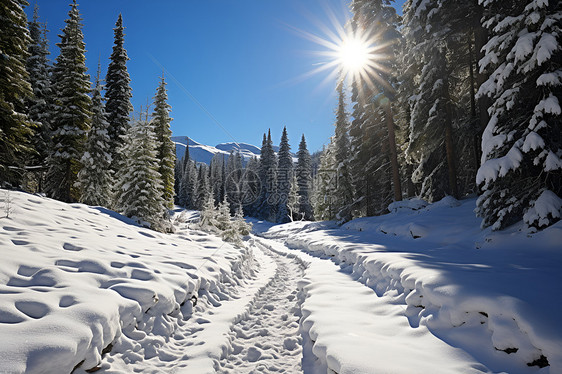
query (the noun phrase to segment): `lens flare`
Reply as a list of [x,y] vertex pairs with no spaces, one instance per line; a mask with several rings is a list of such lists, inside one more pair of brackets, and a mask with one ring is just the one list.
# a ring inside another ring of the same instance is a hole
[[361,40],[353,38],[347,38],[343,40],[336,51],[338,55],[338,61],[343,70],[354,74],[359,72],[361,70],[366,69],[370,61],[373,57],[369,51],[369,46]]

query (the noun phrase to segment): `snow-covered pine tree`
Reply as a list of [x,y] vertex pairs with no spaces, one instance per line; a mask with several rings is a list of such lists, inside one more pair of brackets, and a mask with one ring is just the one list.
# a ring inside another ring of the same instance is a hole
[[209,184],[208,167],[204,164],[200,164],[198,170],[198,175],[197,179],[198,181],[196,193],[195,198],[195,209],[202,210],[204,209],[206,203],[209,195],[213,198],[211,190]]
[[250,234],[252,229],[252,225],[244,220],[244,216],[242,207],[243,206],[239,205],[236,209],[233,221],[234,226],[239,235],[245,236]]
[[324,148],[321,156],[319,169],[315,178],[314,205],[314,217],[318,220],[332,220],[336,218],[336,214],[334,201],[337,173],[335,155],[335,144],[334,137],[332,137],[329,145]]
[[232,235],[231,218],[230,213],[230,205],[228,201],[228,197],[229,196],[225,195],[224,200],[219,203],[217,212],[216,221],[216,227],[222,232],[226,232],[229,230],[231,230],[227,235],[230,236]]
[[405,28],[405,37],[408,41],[410,46],[409,53],[420,59],[418,63],[422,68],[418,78],[419,82],[415,94],[411,99],[412,104],[409,133],[408,156],[418,164],[412,178],[414,182],[421,183],[421,196],[430,201],[435,201],[448,194],[458,197],[457,180],[455,164],[455,150],[452,138],[453,124],[452,102],[449,83],[452,72],[451,66],[447,60],[449,28],[445,27],[446,17],[437,0],[432,0],[424,3],[414,2],[406,9],[408,13],[404,16],[409,22]]
[[217,153],[212,158],[209,166],[210,170],[210,176],[209,180],[210,184],[210,189],[214,199],[216,205],[220,204],[223,200],[225,195],[225,177],[226,170],[225,165],[225,158],[223,154]]
[[261,193],[261,188],[262,188],[259,176],[260,172],[260,164],[257,157],[252,157],[248,162],[242,176],[241,203],[243,210],[243,214],[252,217],[257,217],[257,208],[259,205],[259,200]]
[[112,190],[114,183],[111,167],[111,155],[110,148],[111,144],[107,129],[109,125],[107,121],[101,92],[102,88],[100,80],[100,67],[98,64],[98,70],[95,83],[95,87],[93,91],[91,113],[92,111],[91,125],[88,135],[85,147],[85,151],[81,159],[83,167],[78,174],[78,181],[81,193],[79,201],[89,205],[94,205],[110,207],[113,201],[112,194]]
[[91,99],[89,95],[91,85],[86,65],[84,35],[83,37],[81,18],[76,1],[74,0],[68,14],[69,18],[65,21],[66,25],[59,36],[61,40],[57,45],[60,49],[53,70],[53,91],[55,95],[55,104],[52,125],[52,140],[53,148],[48,159],[48,170],[45,185],[45,190],[50,197],[66,202],[77,201],[80,195],[76,182],[78,173],[82,167],[80,160],[84,152],[84,146],[91,119]]
[[45,165],[48,156],[51,148],[51,109],[53,99],[50,80],[50,66],[48,58],[49,52],[48,48],[47,31],[44,25],[39,22],[38,5],[35,4],[33,16],[33,20],[29,23],[29,30],[32,42],[29,46],[29,56],[27,60],[27,70],[29,73],[29,79],[33,92],[33,96],[28,99],[27,104],[29,117],[36,125],[35,133],[33,139],[33,144],[37,153],[34,158],[33,162],[38,165]]
[[351,207],[353,202],[353,186],[351,181],[351,177],[349,169],[350,155],[349,151],[350,145],[348,134],[349,123],[348,122],[348,115],[345,108],[346,104],[345,101],[344,84],[343,79],[340,79],[337,86],[338,100],[338,107],[336,111],[335,136],[335,158],[337,174],[337,184],[335,192],[334,199],[336,214],[337,219],[343,222],[349,221],[352,217]]
[[243,171],[242,158],[239,151],[233,152],[231,151],[226,164],[226,168],[224,177],[225,189],[232,213],[234,213],[234,209],[241,203],[242,193],[241,189],[242,187],[242,177]]
[[128,132],[129,122],[129,116],[133,109],[131,102],[132,95],[130,84],[130,77],[127,69],[126,64],[129,59],[124,44],[124,28],[121,14],[119,14],[114,30],[114,44],[109,64],[105,81],[106,112],[108,117],[109,126],[109,133],[112,143],[112,169],[117,173],[120,163],[120,157],[119,150],[121,150],[122,136]]
[[[391,107],[392,103],[389,99],[394,97],[394,70],[394,46],[397,35],[396,28],[398,19],[394,9],[387,2],[379,1],[354,0],[350,6],[354,14],[351,24],[353,32],[360,35],[371,43],[377,44],[377,55],[386,57],[377,60],[378,69],[368,69],[363,75],[356,75],[352,82],[353,120],[348,128],[351,147],[349,167],[355,194],[352,210],[352,216],[373,215],[385,213],[388,203],[392,201],[393,191],[400,191],[400,179],[393,181],[393,172],[398,166],[391,168],[392,148],[396,147],[393,137],[389,136],[390,131],[394,132],[394,120]],[[396,198],[401,194],[394,192]]]
[[129,217],[134,217],[142,223],[147,222],[152,229],[162,231],[167,229],[168,216],[165,202],[162,198],[162,186],[159,171],[159,161],[156,157],[156,141],[153,127],[148,120],[148,112],[144,119],[142,112],[140,118],[136,120],[130,128],[126,136],[121,154],[123,155],[119,169],[118,180],[116,188],[117,211]]
[[284,223],[292,221],[291,213],[288,208],[289,198],[293,176],[293,160],[290,151],[290,147],[286,127],[284,127],[280,143],[278,155],[277,182],[277,191],[278,199],[276,212],[277,216],[277,223]]
[[297,179],[299,204],[297,211],[302,215],[304,220],[313,220],[313,209],[310,200],[312,189],[312,172],[311,157],[308,151],[305,137],[303,133],[297,154],[297,164],[295,170],[295,175]]
[[184,172],[185,177],[182,186],[187,190],[186,194],[185,207],[188,209],[197,209],[197,193],[199,185],[198,173],[197,166],[194,160],[189,160],[186,166],[187,172]]
[[177,204],[185,208],[188,206],[190,199],[190,184],[191,186],[190,175],[188,165],[190,162],[189,150],[189,146],[187,143],[184,155],[181,160],[176,160],[176,170],[174,175],[176,179],[179,179],[174,183],[177,185],[176,190],[177,200]]
[[159,161],[159,173],[161,177],[163,189],[162,194],[165,203],[168,209],[173,208],[174,198],[174,167],[176,159],[175,148],[175,144],[171,139],[172,133],[170,129],[170,124],[172,120],[169,115],[171,107],[168,103],[168,98],[166,88],[166,81],[162,75],[154,100],[154,110],[152,116],[152,123],[156,138],[156,148],[157,152],[156,156]]
[[390,201],[401,199],[401,185],[395,138],[394,109],[396,94],[396,47],[399,36],[398,30],[399,20],[395,10],[387,0],[353,0],[350,7],[354,14],[351,24],[353,31],[376,45],[378,58],[376,62],[378,68],[365,70],[365,74],[356,76],[352,85],[352,102],[354,102],[353,120],[350,127],[351,156],[350,169],[355,190],[354,215],[372,215],[384,213]]
[[482,163],[478,171],[477,180],[482,192],[477,202],[477,214],[483,218],[482,227],[490,226],[495,230],[504,228],[522,219],[529,225],[540,229],[551,225],[560,219],[562,211],[562,113],[560,101],[562,97],[562,3],[555,1],[520,0],[509,2],[482,0],[485,7],[484,26],[490,31],[490,39],[484,48],[486,53],[480,63],[480,68],[490,76],[480,87],[478,95],[491,97],[493,103],[489,110],[490,119],[482,137]]
[[277,179],[276,175],[277,171],[277,159],[273,147],[270,130],[269,129],[267,137],[264,135],[261,151],[259,173],[261,185],[261,192],[256,212],[257,218],[259,218],[271,221],[275,221],[276,215],[276,206],[278,202],[277,190]]
[[28,46],[31,41],[27,27],[27,19],[23,7],[29,5],[26,0],[7,0],[0,3],[0,140],[0,186],[8,185],[17,186],[21,183],[26,159],[33,151],[30,140],[33,134],[33,124],[26,115],[25,99],[32,97],[32,89],[29,83],[29,77],[26,67],[26,61],[28,57]]
[[299,210],[300,205],[299,200],[298,190],[299,190],[298,182],[296,177],[296,173],[292,173],[291,185],[287,202],[287,207],[288,215],[291,221],[297,220],[301,220],[303,216]]
[[215,207],[214,200],[212,195],[210,192],[203,196],[204,201],[200,210],[199,226],[204,230],[215,231],[217,224],[217,211]]
[[176,161],[174,167],[174,203],[181,206],[179,202],[180,196],[180,187],[181,181],[183,177],[183,167],[182,169],[183,163],[182,159],[176,159]]

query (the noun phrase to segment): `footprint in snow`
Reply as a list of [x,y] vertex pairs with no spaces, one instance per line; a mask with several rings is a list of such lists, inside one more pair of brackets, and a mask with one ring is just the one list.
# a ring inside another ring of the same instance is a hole
[[260,350],[255,347],[250,347],[247,352],[246,357],[247,361],[251,362],[255,362],[260,359],[260,358],[262,354]]

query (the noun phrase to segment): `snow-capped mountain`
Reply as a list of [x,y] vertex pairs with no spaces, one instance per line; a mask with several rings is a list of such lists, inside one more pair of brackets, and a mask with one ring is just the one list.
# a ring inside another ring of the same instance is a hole
[[[190,158],[198,162],[209,164],[214,155],[221,154],[227,158],[231,151],[236,152],[241,152],[244,164],[253,157],[259,157],[261,153],[261,149],[257,146],[246,143],[237,143],[231,142],[221,143],[214,146],[205,145],[185,136],[173,136],[171,140],[175,143],[176,149],[176,155],[178,159],[183,158],[187,142],[189,141],[189,148]],[[273,146],[274,151],[278,152],[278,146]]]

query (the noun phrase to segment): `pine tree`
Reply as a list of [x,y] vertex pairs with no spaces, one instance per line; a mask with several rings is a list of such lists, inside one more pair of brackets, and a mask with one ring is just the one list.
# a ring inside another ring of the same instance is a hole
[[183,159],[176,159],[176,161],[174,167],[174,203],[181,206],[183,205],[179,203],[180,195],[180,189],[181,181],[183,178]]
[[203,210],[207,201],[209,195],[212,199],[213,196],[209,186],[209,181],[207,169],[206,165],[200,164],[198,171],[198,178],[197,176],[198,183],[196,192],[195,203],[195,208],[199,210]]
[[298,193],[299,189],[298,182],[296,177],[296,173],[293,173],[292,176],[290,189],[289,194],[287,201],[287,206],[288,216],[291,222],[295,220],[295,219],[299,220],[303,218],[303,214],[300,212],[299,195]]
[[278,202],[277,189],[277,178],[276,174],[277,170],[277,161],[272,142],[270,131],[268,131],[267,139],[264,133],[264,136],[261,151],[259,172],[261,187],[261,192],[258,205],[256,211],[257,218],[259,218],[275,222],[276,214],[275,208]]
[[242,206],[239,205],[236,209],[235,215],[233,221],[233,223],[239,235],[245,236],[250,234],[252,229],[252,225],[244,220],[243,209],[242,211]]
[[530,0],[519,0],[508,3],[490,0],[483,2],[485,7],[484,25],[490,33],[490,38],[484,49],[486,53],[479,66],[490,76],[479,88],[478,95],[491,97],[493,103],[489,110],[490,118],[482,138],[482,162],[477,175],[477,182],[483,191],[477,202],[477,214],[483,218],[482,227],[490,226],[494,229],[502,229],[522,219],[529,225],[538,228],[544,228],[558,221],[562,214],[562,112],[560,102],[562,98],[562,26],[562,3]]
[[235,152],[231,151],[226,164],[224,179],[224,186],[232,212],[234,212],[235,207],[241,203],[242,195],[242,175],[243,173],[242,158],[239,152]]
[[143,119],[141,114],[140,118],[130,127],[129,132],[125,137],[125,141],[121,153],[123,155],[119,169],[118,180],[116,188],[117,200],[117,210],[128,217],[134,217],[140,221],[148,223],[151,228],[162,231],[166,228],[167,212],[165,203],[162,197],[162,190],[161,177],[158,171],[159,167],[159,161],[156,157],[156,143],[154,130],[147,118]]
[[177,204],[183,207],[187,208],[190,203],[191,197],[190,195],[192,182],[190,178],[191,176],[190,170],[190,166],[191,162],[189,154],[189,147],[187,143],[186,146],[184,157],[176,162],[176,168],[175,177],[180,179],[176,181],[177,189]]
[[216,205],[220,204],[223,200],[225,195],[226,187],[226,178],[225,173],[227,173],[225,166],[225,159],[223,154],[218,153],[213,156],[210,163],[210,189],[214,199]]
[[394,122],[392,105],[395,97],[396,80],[392,74],[396,71],[395,66],[395,47],[398,34],[396,30],[398,19],[394,9],[385,1],[354,0],[350,6],[354,14],[351,24],[353,32],[375,44],[377,49],[377,69],[367,69],[364,74],[356,75],[352,83],[353,120],[349,128],[349,134],[351,147],[349,167],[355,196],[352,206],[348,208],[352,216],[383,214],[394,196],[397,201],[401,196],[401,186],[399,178],[396,178],[398,167],[395,155]]
[[348,130],[349,126],[348,119],[348,115],[345,109],[345,97],[343,85],[343,80],[340,80],[337,87],[338,97],[338,107],[336,112],[335,135],[335,158],[337,173],[337,184],[334,198],[336,206],[334,207],[337,212],[336,216],[340,221],[345,222],[351,220],[351,206],[353,202],[353,188],[349,169],[350,153],[349,155],[350,144],[348,136]]
[[29,5],[26,0],[6,0],[0,6],[0,141],[0,186],[5,184],[18,186],[21,182],[26,158],[34,151],[30,141],[33,134],[33,124],[26,115],[25,100],[32,96],[32,88],[29,82],[29,77],[26,67],[26,61],[28,57],[28,46],[31,41],[27,27],[27,19],[22,7]]
[[[229,204],[227,195],[225,195],[225,198],[219,203],[216,220],[216,226],[220,231],[224,232],[230,229],[231,223],[230,208],[230,204]],[[232,232],[231,231],[227,235],[231,236]]]
[[295,175],[297,179],[299,204],[297,211],[302,215],[304,220],[313,220],[313,209],[310,201],[311,193],[312,174],[311,157],[308,151],[305,137],[303,133],[297,154],[297,164],[295,170]]
[[27,103],[29,118],[36,124],[35,134],[33,138],[33,145],[37,153],[34,159],[34,163],[41,165],[45,164],[51,148],[51,117],[53,96],[51,87],[50,76],[50,65],[48,59],[49,52],[48,48],[47,31],[44,25],[39,22],[38,5],[36,4],[34,8],[33,20],[29,24],[29,30],[32,42],[29,46],[29,56],[27,60],[27,70],[29,73],[29,79],[33,92],[33,96],[28,99]]
[[211,193],[207,193],[206,195],[203,195],[203,203],[200,212],[199,226],[204,230],[209,230],[213,231],[217,226],[217,211],[215,207],[214,200]]
[[329,145],[324,148],[320,160],[320,166],[314,182],[315,186],[314,205],[314,217],[318,220],[332,220],[336,218],[336,214],[334,201],[336,181],[337,175],[335,155],[335,144],[333,136]]
[[286,127],[284,127],[280,143],[278,155],[277,182],[277,191],[278,199],[276,212],[277,214],[277,223],[284,223],[292,220],[290,212],[288,208],[289,198],[291,187],[291,182],[293,178],[293,163]]
[[260,164],[258,158],[253,156],[248,162],[242,176],[241,199],[241,204],[243,208],[243,212],[246,216],[255,217],[257,216],[257,209],[260,204],[261,188],[262,188],[260,178]]
[[113,201],[112,197],[113,177],[111,167],[111,152],[110,148],[111,144],[107,129],[109,125],[107,121],[102,96],[102,86],[100,80],[100,68],[98,65],[98,70],[96,78],[95,86],[92,97],[92,105],[91,109],[92,115],[91,126],[86,143],[84,154],[81,159],[83,167],[78,174],[78,181],[81,192],[80,201],[87,204],[110,207]]
[[184,182],[183,186],[186,186],[187,190],[186,195],[186,199],[185,203],[187,209],[197,209],[197,193],[199,186],[198,172],[196,163],[191,159],[187,164],[187,173],[185,173],[188,183]]
[[53,73],[53,90],[56,96],[55,101],[52,138],[53,146],[48,161],[49,168],[47,173],[45,189],[49,196],[62,201],[77,201],[80,195],[76,182],[78,173],[82,167],[80,160],[84,152],[84,146],[91,117],[90,83],[86,65],[84,37],[82,31],[81,17],[75,0],[74,1],[68,14],[69,18],[65,21],[66,25],[60,36],[61,42],[56,45],[61,49],[55,63]]
[[132,97],[129,74],[127,70],[126,64],[129,59],[126,51],[124,47],[124,28],[121,14],[120,13],[114,29],[114,44],[107,72],[105,89],[106,109],[109,125],[109,133],[112,143],[112,158],[113,162],[112,169],[117,173],[120,163],[120,157],[119,150],[121,149],[122,137],[127,133],[129,125],[129,116],[133,108],[130,101]]
[[356,77],[352,83],[352,100],[354,104],[353,119],[349,132],[351,143],[351,154],[350,171],[355,190],[355,201],[353,207],[354,215],[372,215],[385,213],[390,200],[401,200],[401,189],[400,172],[397,157],[393,106],[396,98],[396,48],[399,35],[398,31],[399,19],[394,8],[385,0],[354,0],[350,5],[354,14],[351,24],[353,31],[376,44],[377,69],[369,69]]
[[157,151],[156,156],[160,163],[159,170],[162,180],[163,190],[162,194],[166,205],[169,209],[173,208],[174,198],[174,167],[176,159],[175,150],[175,145],[171,139],[172,133],[170,129],[170,124],[172,120],[169,115],[171,107],[167,102],[168,99],[166,89],[166,82],[162,76],[154,101],[154,111],[152,115],[152,121],[156,137]]

